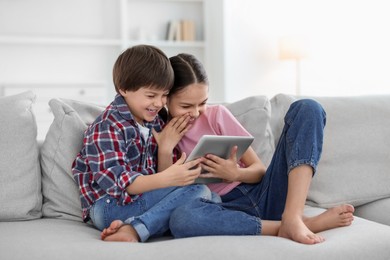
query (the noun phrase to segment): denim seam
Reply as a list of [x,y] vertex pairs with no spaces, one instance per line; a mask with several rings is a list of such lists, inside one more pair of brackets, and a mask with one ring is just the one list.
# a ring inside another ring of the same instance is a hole
[[145,225],[146,224],[142,223],[139,219],[133,219],[129,224],[135,229],[138,234],[140,238],[141,242],[145,242],[150,236],[150,232],[149,231]]
[[[137,232],[142,242],[146,241],[150,236],[155,234],[150,234],[150,232],[148,228],[142,220],[142,218],[144,214],[141,215],[127,220],[126,219],[126,223],[128,223],[132,225]],[[182,194],[189,193],[196,191],[201,189],[199,188],[204,186],[203,185],[193,185],[189,188],[184,190]],[[175,203],[178,199],[179,198],[175,197],[171,199],[171,203]],[[205,199],[206,201],[206,198],[202,197],[199,199]],[[165,206],[160,208],[163,208],[167,205],[163,205]],[[148,213],[146,212],[145,212],[143,213]]]
[[[259,206],[258,207],[258,202],[253,200],[252,197],[247,195],[248,194],[248,190],[244,187],[242,186],[238,186],[235,188],[238,188],[243,194],[243,195],[249,199],[251,203],[251,207],[247,207],[250,208],[254,208],[257,214],[257,216],[261,216],[261,212]],[[263,196],[266,190],[267,190],[266,188],[260,196],[260,201]]]
[[261,235],[262,233],[262,223],[261,218],[256,217],[256,221],[258,222],[258,226],[257,235]]
[[308,165],[312,167],[313,171],[313,177],[316,172],[317,167],[317,163],[315,161],[313,157],[313,153],[314,145],[313,145],[311,154],[310,159],[299,159],[292,162],[288,167],[288,174],[295,168],[301,165]]

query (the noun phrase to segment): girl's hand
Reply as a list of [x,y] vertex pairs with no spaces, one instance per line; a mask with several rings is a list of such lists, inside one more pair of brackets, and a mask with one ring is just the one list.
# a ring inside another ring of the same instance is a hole
[[195,179],[199,177],[201,170],[200,163],[202,159],[201,158],[188,162],[184,163],[186,158],[186,154],[182,152],[182,156],[176,161],[177,162],[162,172],[161,173],[165,180],[168,186],[184,186],[189,185],[194,183]]
[[188,130],[191,125],[187,123],[190,121],[190,116],[187,114],[181,116],[173,118],[165,125],[162,131],[158,133],[155,129],[152,129],[152,133],[158,145],[159,149],[164,149],[167,151],[172,152],[174,148],[185,134]]
[[203,168],[207,173],[202,174],[201,177],[210,178],[219,178],[224,180],[228,182],[232,182],[237,180],[238,176],[238,171],[239,167],[237,161],[237,150],[238,150],[237,146],[234,146],[231,151],[229,159],[224,159],[215,155],[209,154],[204,157],[201,162]]

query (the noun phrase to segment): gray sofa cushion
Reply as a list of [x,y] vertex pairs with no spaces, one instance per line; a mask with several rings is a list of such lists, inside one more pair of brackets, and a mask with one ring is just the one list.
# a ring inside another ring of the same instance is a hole
[[271,128],[270,124],[271,110],[271,105],[268,98],[264,96],[252,96],[233,103],[227,105],[227,107],[237,119],[255,138],[252,147],[259,156],[265,165],[268,166],[271,160],[273,153],[275,149],[274,142],[274,137]]
[[82,221],[81,215],[82,215],[78,188],[72,176],[71,167],[72,163],[82,146],[83,134],[88,124],[92,123],[104,108],[84,102],[62,99],[52,99],[49,103],[54,115],[54,121],[50,127],[43,144],[41,150],[42,180],[42,190],[44,197],[43,209],[42,209],[44,217],[54,217],[58,218]]
[[[37,220],[12,223],[0,222],[0,254],[3,259],[35,259],[92,259],[96,260],[105,259],[162,259],[179,260],[183,259],[206,260],[223,259],[227,260],[234,259],[256,260],[261,259],[298,259],[302,260],[357,259],[388,259],[390,254],[390,227],[362,219],[357,217],[351,226],[333,229],[320,233],[327,241],[316,245],[303,245],[287,239],[271,236],[211,236],[177,239],[152,240],[145,243],[104,242],[100,240],[100,232],[84,223],[59,219],[51,219],[46,218]],[[319,214],[323,210],[314,208],[309,208],[304,212],[309,215]]]
[[[358,206],[381,199],[390,197],[390,140],[388,135],[390,127],[390,96],[358,96],[354,97],[311,97],[322,104],[327,114],[327,124],[325,128],[325,133],[323,151],[317,174],[313,179],[308,198],[308,204],[325,208],[344,203],[349,203]],[[277,95],[271,100],[272,108],[272,116],[274,120],[274,113],[279,115],[284,114],[289,106],[296,98],[284,95]],[[274,133],[279,133],[282,122],[280,118],[272,124]]]
[[369,203],[365,204],[356,208],[355,211],[355,215],[369,220],[388,225],[390,226],[390,198],[386,198],[384,199],[379,200]]
[[36,140],[37,134],[37,127],[35,117],[32,110],[32,106],[36,96],[31,92],[25,92],[20,94],[0,98],[0,200],[0,220],[3,221],[27,220],[41,217],[42,198],[41,189],[41,177],[39,163],[39,151],[38,144]]
[[319,178],[314,178],[308,199],[312,201],[317,205],[324,207],[329,207],[344,202],[350,203],[357,206],[380,199],[390,197],[390,141],[389,137],[390,129],[390,96],[366,96],[358,97],[316,98],[324,107],[327,112],[327,126],[325,130],[324,151],[321,163],[318,168]]

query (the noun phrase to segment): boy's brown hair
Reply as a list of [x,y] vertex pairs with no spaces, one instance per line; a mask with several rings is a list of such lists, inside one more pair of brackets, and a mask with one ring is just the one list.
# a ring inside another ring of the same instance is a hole
[[117,59],[113,68],[113,79],[116,92],[119,93],[119,90],[128,91],[136,91],[142,87],[151,87],[162,90],[170,90],[174,81],[174,73],[169,60],[165,54],[159,49],[153,46],[147,45],[139,45],[126,49]]

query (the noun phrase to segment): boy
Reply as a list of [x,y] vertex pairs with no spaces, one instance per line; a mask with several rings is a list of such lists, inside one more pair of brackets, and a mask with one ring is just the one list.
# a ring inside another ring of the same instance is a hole
[[[184,164],[185,154],[172,165],[172,161],[176,160],[177,154],[172,155],[173,148],[176,143],[169,140],[164,141],[159,138],[160,149],[157,148],[157,141],[153,136],[151,130],[160,132],[164,124],[158,113],[165,105],[169,91],[173,84],[174,76],[172,68],[168,59],[162,51],[152,46],[140,45],[128,49],[120,55],[114,65],[113,72],[114,83],[117,94],[114,100],[88,128],[84,136],[83,146],[72,166],[72,172],[75,180],[79,186],[84,222],[90,220],[99,230],[103,230],[101,238],[107,241],[127,241],[132,242],[145,241],[149,238],[163,235],[168,230],[170,214],[177,207],[194,198],[211,198],[211,193],[205,185],[191,185],[200,173],[200,167],[193,169],[200,161],[196,160]],[[175,122],[177,129],[173,134],[180,135],[186,123],[185,117]]]

